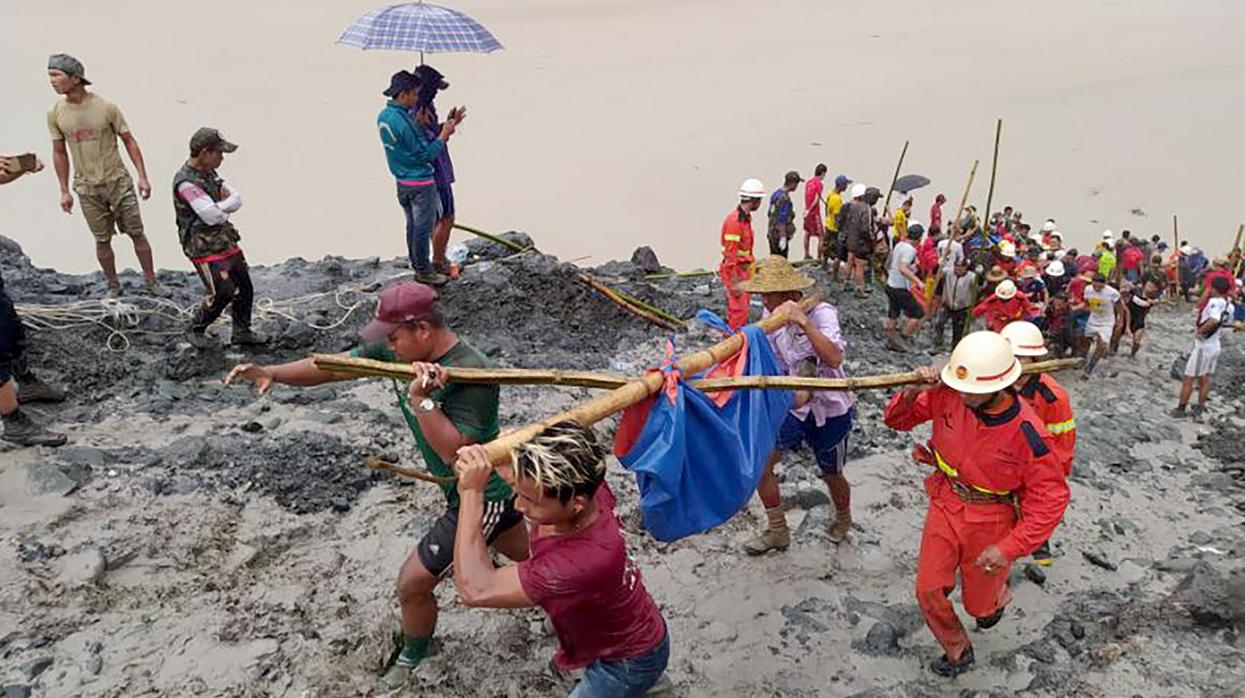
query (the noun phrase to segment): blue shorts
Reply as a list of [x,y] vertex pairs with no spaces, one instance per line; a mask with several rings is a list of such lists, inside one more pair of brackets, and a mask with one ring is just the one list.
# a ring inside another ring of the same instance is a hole
[[807,443],[812,450],[819,468],[824,475],[840,474],[845,466],[848,446],[848,437],[852,426],[854,409],[842,415],[827,420],[821,427],[816,426],[816,421],[811,412],[803,421],[791,414],[787,415],[780,429],[776,449],[781,452],[795,451],[803,444]]
[[661,642],[646,654],[629,660],[609,661],[598,660],[587,667],[583,677],[570,694],[568,698],[630,698],[642,696],[660,680],[668,664],[671,644],[667,625],[665,636]]

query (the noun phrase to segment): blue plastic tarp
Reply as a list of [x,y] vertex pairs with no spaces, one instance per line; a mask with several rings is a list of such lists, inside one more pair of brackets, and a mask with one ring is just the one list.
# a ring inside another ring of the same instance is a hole
[[[710,397],[680,380],[673,403],[660,392],[634,445],[619,459],[624,466],[635,473],[646,529],[658,540],[671,541],[719,526],[746,505],[756,487],[775,444],[780,427],[794,400],[791,391],[769,390],[737,390],[721,408]],[[747,363],[742,375],[777,375],[781,373],[765,332],[753,325],[741,329],[747,336]],[[722,320],[703,310],[701,317],[724,329]]]

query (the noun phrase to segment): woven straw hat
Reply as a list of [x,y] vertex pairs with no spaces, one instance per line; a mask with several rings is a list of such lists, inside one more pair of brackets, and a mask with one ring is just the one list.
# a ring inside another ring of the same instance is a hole
[[755,274],[752,278],[737,285],[741,291],[756,293],[777,293],[804,290],[816,284],[814,280],[799,273],[786,258],[775,256],[771,256],[759,262]]

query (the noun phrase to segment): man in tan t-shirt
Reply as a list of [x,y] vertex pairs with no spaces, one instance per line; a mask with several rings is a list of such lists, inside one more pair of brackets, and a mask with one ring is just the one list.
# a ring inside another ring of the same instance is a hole
[[151,248],[145,235],[134,184],[121,159],[117,145],[120,137],[138,173],[138,194],[145,200],[150,197],[151,190],[142,153],[120,109],[115,105],[85,89],[91,83],[85,78],[83,65],[71,56],[58,54],[49,57],[48,74],[53,90],[64,97],[53,105],[48,113],[48,126],[53,144],[53,162],[61,193],[61,208],[71,214],[74,202],[69,185],[70,159],[74,168],[73,192],[77,194],[84,217],[96,241],[96,255],[113,298],[121,295],[111,242],[114,232],[119,231],[130,236],[145,277],[147,290],[156,295],[163,295],[156,281]]

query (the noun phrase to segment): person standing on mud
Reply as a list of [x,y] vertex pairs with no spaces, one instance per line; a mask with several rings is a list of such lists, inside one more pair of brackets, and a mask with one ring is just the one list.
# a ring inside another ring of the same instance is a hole
[[444,285],[449,277],[435,271],[430,258],[431,237],[436,223],[442,216],[440,195],[435,182],[433,162],[444,151],[447,141],[455,132],[458,124],[457,111],[453,111],[434,139],[430,139],[424,129],[409,114],[418,101],[420,82],[414,74],[404,70],[392,75],[390,85],[383,93],[389,100],[376,119],[388,167],[396,182],[398,201],[405,215],[408,259],[417,281],[433,285]]
[[[19,446],[61,446],[68,440],[64,435],[51,432],[39,425],[20,409],[21,403],[60,402],[65,399],[64,393],[42,382],[28,368],[25,358],[26,337],[25,329],[5,288],[2,275],[0,278],[0,421],[4,425],[0,439]],[[36,173],[44,169],[44,164],[32,153],[11,157],[0,157],[0,185],[7,184],[27,174]]]
[[823,264],[827,264],[832,281],[839,281],[840,264],[846,259],[846,255],[844,241],[840,234],[839,227],[840,213],[844,207],[843,194],[851,183],[851,178],[841,174],[836,177],[834,186],[825,199],[826,208],[824,226],[819,253],[819,261]]
[[1193,350],[1187,362],[1179,396],[1178,406],[1171,412],[1172,417],[1181,418],[1188,416],[1187,406],[1192,395],[1195,379],[1198,384],[1198,401],[1191,411],[1194,420],[1200,420],[1204,414],[1210,387],[1210,379],[1215,371],[1221,351],[1220,330],[1233,321],[1234,306],[1227,296],[1230,290],[1230,283],[1221,276],[1211,280],[1210,296],[1198,315]]
[[772,193],[769,200],[768,217],[768,232],[767,236],[770,254],[788,258],[790,241],[794,236],[795,232],[794,215],[794,206],[789,194],[795,191],[802,179],[796,171],[788,171],[785,176],[783,187]]
[[[852,525],[850,506],[851,490],[844,473],[848,447],[847,441],[853,421],[853,398],[851,392],[817,391],[810,396],[798,393],[797,404],[786,416],[779,432],[775,450],[769,459],[757,487],[757,494],[766,510],[767,527],[758,537],[745,544],[744,549],[749,555],[760,555],[772,549],[785,550],[791,543],[774,467],[784,454],[807,445],[815,458],[837,513],[828,530],[828,536],[836,545],[846,540]],[[759,264],[757,276],[743,285],[750,291],[760,293],[767,315],[780,314],[787,322],[768,336],[778,364],[786,375],[827,378],[842,378],[846,376],[843,366],[846,344],[838,320],[837,310],[826,302],[819,303],[806,313],[798,306],[804,291],[814,285],[813,280],[800,274],[782,257],[770,257]]]
[[[81,62],[69,55],[50,55],[47,70],[52,89],[63,97],[49,109],[47,123],[53,146],[53,163],[60,189],[60,206],[67,214],[72,212],[76,192],[85,220],[96,242],[96,255],[111,297],[119,297],[121,293],[111,241],[117,231],[130,237],[145,279],[147,291],[154,295],[165,295],[157,282],[150,243],[145,235],[138,199],[148,200],[151,192],[143,154],[118,106],[85,89],[90,84]],[[122,141],[138,175],[137,190],[121,159],[117,146],[118,137]],[[71,194],[69,178],[71,159],[73,167],[73,190]]]
[[[444,366],[486,368],[491,362],[447,327],[436,307],[437,293],[432,287],[414,281],[391,285],[380,293],[375,319],[362,329],[363,344],[348,355],[378,360],[411,362],[417,377],[405,388],[393,381],[395,401],[431,474],[448,479],[442,488],[448,506],[403,563],[396,586],[404,638],[403,647],[385,681],[400,685],[428,654],[438,615],[434,589],[451,569],[461,499],[452,480],[455,474],[450,465],[462,447],[492,441],[500,431],[498,415],[499,386],[447,384]],[[494,473],[484,486],[484,540],[511,560],[520,561],[528,558],[528,540],[511,488]],[[318,369],[311,357],[271,367],[248,363],[238,365],[225,377],[225,385],[242,380],[253,383],[262,395],[275,383],[304,387],[349,380],[355,377]]]
[[865,285],[865,274],[873,253],[874,205],[881,195],[879,190],[857,182],[850,191],[852,198],[842,215],[840,235],[844,236],[847,252],[847,275],[854,280],[856,297],[862,297],[873,290]]
[[949,597],[960,574],[963,608],[976,619],[977,630],[991,629],[1000,621],[1012,596],[1006,583],[1013,560],[1033,552],[1048,538],[1061,520],[1070,496],[1063,470],[1041,419],[1016,393],[1012,387],[1023,371],[1008,341],[995,332],[983,331],[968,335],[955,347],[947,364],[940,371],[931,366],[917,369],[926,385],[907,387],[893,396],[885,408],[884,421],[890,428],[908,432],[929,421],[933,433],[928,445],[914,448],[916,460],[935,468],[924,482],[930,499],[921,540],[916,581],[916,594],[925,622],[945,652],[929,666],[935,674],[952,678],[970,669],[975,662],[972,645]]
[[748,179],[743,182],[738,193],[739,203],[727,216],[723,222],[720,233],[722,256],[719,273],[726,295],[728,325],[734,330],[747,324],[749,319],[750,301],[748,294],[738,286],[751,277],[755,261],[753,249],[754,239],[751,223],[752,215],[760,206],[765,193],[763,185],[758,179]]
[[[1021,376],[1017,383],[1018,393],[1043,422],[1051,438],[1051,447],[1062,466],[1065,478],[1070,475],[1075,454],[1076,440],[1076,425],[1070,399],[1066,391],[1050,373],[1035,373]],[[1042,330],[1032,323],[1018,320],[1006,326],[1000,334],[1010,342],[1014,354],[1022,365],[1033,363],[1048,354]],[[1042,543],[1032,554],[1035,562],[1042,566],[1049,566],[1053,560],[1048,539]]]
[[[819,250],[824,228],[821,209],[822,203],[821,194],[823,190],[825,176],[827,169],[826,165],[819,163],[815,168],[813,177],[805,182],[805,206],[803,223],[804,231],[804,260],[811,259],[812,250]],[[813,238],[818,239],[816,247],[811,245]]]
[[513,451],[510,468],[517,497],[514,504],[530,525],[531,558],[496,568],[487,548],[486,488],[495,474],[485,447],[473,444],[460,450],[455,463],[461,508],[454,540],[454,582],[463,604],[473,607],[500,608],[539,607],[548,615],[560,643],[552,665],[561,672],[584,668],[584,674],[570,694],[571,698],[619,698],[644,695],[661,682],[670,656],[670,635],[660,611],[644,585],[639,568],[629,556],[615,510],[615,500],[605,480],[607,452],[591,429],[569,421],[552,425],[539,436]]
[[943,277],[941,283],[942,302],[939,309],[938,318],[934,326],[933,350],[939,353],[943,351],[946,324],[951,323],[952,339],[952,347],[958,345],[966,329],[973,295],[977,280],[976,273],[968,269],[968,259],[961,256],[954,261],[953,272]]
[[228,218],[242,206],[241,194],[226,185],[217,172],[224,160],[224,154],[235,152],[238,146],[226,140],[216,128],[202,127],[191,136],[189,147],[190,157],[175,175],[172,184],[174,208],[179,239],[183,251],[194,267],[208,294],[193,313],[188,334],[189,342],[200,349],[212,345],[206,334],[207,329],[229,306],[232,318],[231,344],[240,346],[264,344],[267,339],[252,330],[253,289],[246,260],[238,243],[240,236]]
[[[453,194],[454,170],[447,143],[440,153],[432,161],[433,175],[441,206],[440,215],[435,224],[431,240],[432,263],[436,272],[454,279],[458,278],[458,268],[447,259],[446,252],[455,217],[456,206]],[[423,64],[414,69],[413,74],[419,82],[417,101],[410,114],[423,129],[429,141],[438,139],[442,126],[436,111],[435,98],[439,92],[448,88],[449,84],[441,73],[429,65]],[[466,107],[458,107],[450,110],[449,119],[459,123],[466,117]]]

